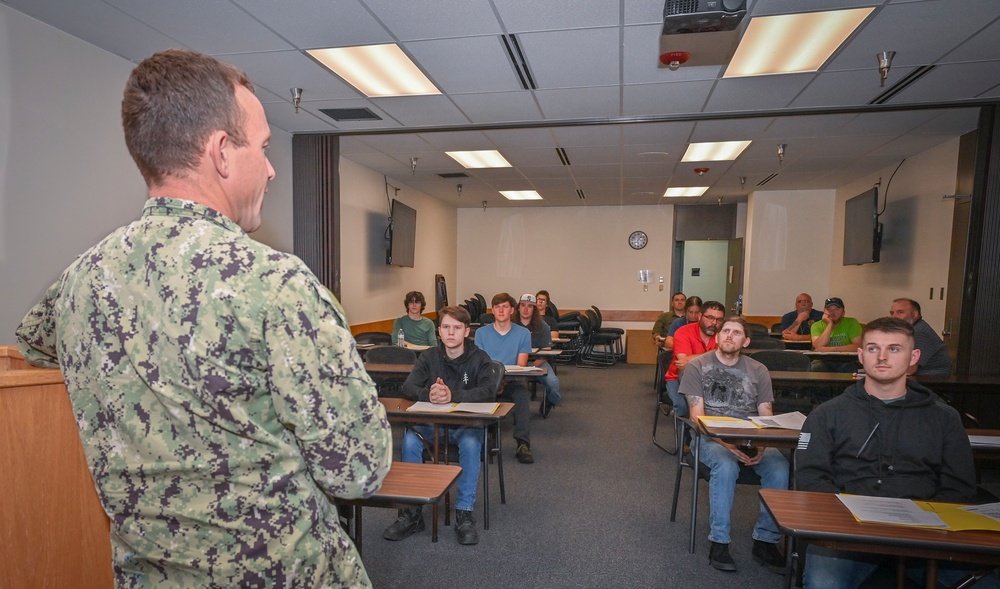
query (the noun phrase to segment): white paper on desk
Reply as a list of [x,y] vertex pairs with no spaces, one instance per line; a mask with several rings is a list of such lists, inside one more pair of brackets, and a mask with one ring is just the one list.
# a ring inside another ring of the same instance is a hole
[[948,528],[947,524],[935,513],[925,511],[911,500],[893,498],[840,494],[836,494],[837,498],[849,509],[854,517],[861,522],[880,523],[923,527]]
[[977,446],[1000,447],[1000,436],[968,435],[971,446]]
[[962,507],[962,510],[980,515],[990,518],[994,520],[1000,521],[1000,503],[991,503],[987,504],[977,505]]
[[500,404],[495,402],[473,403],[468,402],[462,403],[449,403],[437,404],[429,402],[415,402],[406,411],[444,413],[461,412],[488,415],[494,413]]
[[423,351],[428,349],[432,346],[428,345],[424,345],[407,343],[406,342],[405,347],[411,349],[415,351]]
[[541,356],[558,356],[562,354],[562,350],[538,350],[532,353]]
[[505,365],[505,372],[510,373],[542,373],[543,369],[539,367],[529,366],[509,365]]
[[800,430],[806,418],[800,411],[793,412],[770,416],[753,416],[748,418],[760,427],[767,428],[776,428],[794,430]]

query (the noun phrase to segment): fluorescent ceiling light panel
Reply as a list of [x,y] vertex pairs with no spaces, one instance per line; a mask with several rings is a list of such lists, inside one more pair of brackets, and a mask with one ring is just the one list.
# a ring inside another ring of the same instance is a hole
[[666,197],[701,197],[710,187],[671,187],[666,190],[663,196]]
[[509,200],[542,200],[542,198],[535,190],[522,190],[520,191],[499,191],[503,196]]
[[444,152],[449,156],[455,160],[465,168],[496,168],[511,167],[511,165],[497,150],[482,150],[478,151],[458,151]]
[[747,140],[745,141],[711,142],[695,143],[689,144],[681,161],[686,162],[719,161],[726,161],[735,160],[752,142]]
[[351,47],[307,50],[308,54],[367,96],[374,97],[416,95],[434,95],[442,93],[406,55],[396,44],[382,44]]
[[723,78],[817,71],[856,29],[875,8],[869,7],[855,9],[780,15],[752,18]]

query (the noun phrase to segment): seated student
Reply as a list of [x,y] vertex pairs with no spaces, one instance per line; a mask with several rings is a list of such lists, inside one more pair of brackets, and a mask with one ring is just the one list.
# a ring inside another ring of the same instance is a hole
[[[855,352],[860,346],[862,329],[857,319],[845,316],[845,306],[841,298],[831,297],[825,300],[822,319],[813,323],[810,329],[812,344],[815,351],[822,352]],[[830,372],[854,372],[857,368],[857,362],[852,359],[848,361],[825,358],[813,361],[812,370]]]
[[[469,338],[470,313],[461,307],[442,307],[438,314],[441,345],[430,349],[417,357],[417,362],[403,384],[403,396],[409,399],[434,403],[487,403],[496,399],[496,392],[493,388],[489,355],[475,346]],[[459,544],[476,544],[479,539],[472,510],[476,503],[476,488],[479,483],[479,470],[483,447],[483,428],[479,426],[452,426],[447,429],[449,439],[458,445],[458,463],[463,469],[458,478],[458,491],[455,500],[455,531]],[[381,534],[387,540],[400,540],[424,529],[424,510],[419,506],[399,510],[399,518]],[[429,441],[434,439],[434,426],[427,424],[411,424],[403,439],[403,462],[423,462],[424,446],[417,434]]]
[[795,341],[811,341],[811,325],[823,318],[823,313],[813,308],[812,296],[807,293],[800,293],[795,299],[795,310],[782,316],[780,327],[783,339]]
[[672,403],[675,414],[680,417],[688,417],[688,403],[684,396],[679,393],[680,379],[682,373],[689,361],[716,348],[717,340],[715,336],[725,317],[725,307],[719,301],[707,301],[702,307],[702,313],[700,318],[697,322],[686,325],[678,329],[675,335],[674,350],[673,358],[665,375],[666,385],[666,392]]
[[951,371],[951,363],[946,346],[941,338],[927,322],[923,320],[919,303],[913,299],[905,298],[894,299],[890,309],[889,316],[904,320],[913,325],[916,348],[921,352],[919,363],[911,368],[909,373],[921,376],[938,375],[949,375]]
[[652,334],[654,341],[658,348],[663,348],[666,340],[667,332],[670,326],[676,319],[684,317],[687,299],[683,292],[678,291],[671,296],[671,309],[661,314],[656,320],[652,329]]
[[684,315],[674,320],[668,329],[664,344],[663,349],[668,350],[672,350],[674,346],[674,336],[677,330],[687,324],[697,322],[701,316],[701,307],[703,303],[702,299],[697,296],[691,296],[686,300]]
[[[445,306],[438,313],[440,325],[441,345],[427,350],[418,356],[417,361],[402,387],[404,398],[435,403],[470,402],[493,402],[496,397],[489,368],[491,363],[490,357],[469,339],[471,318],[465,309],[455,306]],[[459,544],[477,544],[478,537],[472,512],[475,504],[484,434],[482,426],[447,427],[447,437],[459,447],[459,463],[462,469],[457,485],[455,529]],[[389,540],[400,540],[425,529],[422,507],[416,506],[399,511],[398,519],[384,531],[383,537]],[[417,434],[429,441],[433,441],[434,429],[432,425],[412,424],[404,436],[401,453],[403,462],[419,463],[423,461],[424,446]],[[443,435],[441,441],[447,443]]]
[[550,296],[547,290],[539,290],[535,296],[539,315],[548,325],[550,329],[550,334],[553,339],[557,338],[559,335],[558,322],[556,318],[552,316],[549,305]]
[[[968,436],[963,427],[958,413],[927,388],[907,378],[907,371],[919,361],[920,353],[915,347],[913,327],[905,321],[894,318],[880,318],[869,323],[864,330],[858,355],[865,369],[865,378],[851,385],[841,394],[812,411],[802,427],[796,454],[796,486],[797,490],[949,502],[971,503],[976,495],[974,462]],[[883,557],[862,552],[839,551],[810,545],[806,553],[804,588],[856,588],[881,566],[892,565],[894,557]],[[939,566],[939,579],[953,584],[977,566],[943,562]],[[977,589],[1000,586],[995,572],[974,585]],[[924,564],[918,561],[907,576],[923,576]]]
[[403,331],[405,343],[409,344],[433,346],[437,345],[434,322],[422,315],[426,302],[424,295],[418,291],[411,291],[404,297],[404,305],[408,313],[394,321],[391,334],[393,343],[397,345],[399,332]]
[[[769,372],[764,365],[740,353],[750,344],[747,322],[739,316],[727,317],[716,334],[717,348],[688,362],[681,379],[680,391],[687,399],[691,418],[696,421],[700,416],[729,416],[742,417],[772,415],[773,392]],[[730,518],[740,464],[753,467],[760,477],[762,488],[788,489],[788,462],[778,450],[757,445],[750,449],[702,435],[699,439],[701,462],[710,469],[710,547],[709,559],[711,567],[724,571],[736,571],[736,564],[729,552],[730,534]],[[775,572],[784,573],[785,562],[776,545],[781,536],[776,524],[761,502],[756,524],[753,531],[752,557]]]
[[[494,317],[494,322],[477,329],[474,337],[475,345],[485,351],[492,359],[507,365],[527,366],[528,357],[531,350],[531,335],[527,329],[512,322],[512,314],[517,303],[507,292],[501,292],[492,298],[491,305]],[[530,444],[530,393],[524,382],[518,379],[507,379],[501,386],[502,391],[500,397],[514,404],[514,418],[513,433],[516,443],[516,458],[520,463],[529,464],[534,462]]]
[[[542,320],[537,307],[535,297],[528,292],[521,296],[518,307],[518,323],[531,332],[531,347],[541,350],[552,350],[551,332],[548,325]],[[547,402],[539,404],[539,412],[543,417],[547,417],[552,408],[559,403],[561,399],[560,384],[553,368],[544,358],[539,358],[534,361],[534,366],[546,368],[547,373],[543,380]]]

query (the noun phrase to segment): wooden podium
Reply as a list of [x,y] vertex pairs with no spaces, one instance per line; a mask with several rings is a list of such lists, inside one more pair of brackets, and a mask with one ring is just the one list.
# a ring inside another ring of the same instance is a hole
[[34,368],[26,364],[16,347],[0,345],[0,509],[0,586],[21,589],[80,587],[90,589],[114,588],[109,521],[101,506],[87,466],[68,395],[59,370]]

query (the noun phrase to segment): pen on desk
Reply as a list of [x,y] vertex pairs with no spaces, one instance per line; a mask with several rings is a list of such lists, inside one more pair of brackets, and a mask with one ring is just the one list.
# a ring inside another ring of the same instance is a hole
[[856,458],[859,458],[861,454],[864,450],[874,434],[879,427],[880,423],[876,423],[870,434],[868,436],[856,455]]

